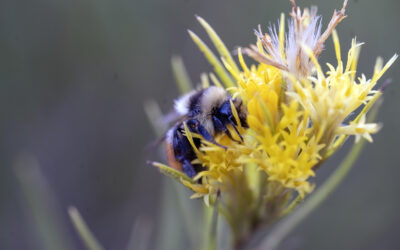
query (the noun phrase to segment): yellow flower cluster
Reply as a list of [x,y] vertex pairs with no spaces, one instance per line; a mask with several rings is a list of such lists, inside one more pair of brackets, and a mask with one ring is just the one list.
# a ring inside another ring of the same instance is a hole
[[[199,19],[220,54],[222,64],[205,44],[191,31],[191,36],[215,68],[216,75],[210,73],[210,78],[217,86],[224,86],[236,97],[241,98],[247,109],[247,121],[249,128],[245,130],[239,123],[239,130],[245,139],[243,143],[234,142],[225,135],[218,135],[215,141],[228,147],[225,149],[203,140],[201,148],[195,148],[192,137],[199,136],[186,130],[186,134],[198,157],[193,163],[201,164],[207,169],[197,174],[193,181],[180,180],[195,192],[194,197],[203,197],[207,200],[218,193],[236,193],[251,190],[249,199],[254,199],[257,193],[269,191],[258,189],[259,176],[264,175],[267,182],[276,185],[281,194],[296,191],[302,197],[314,190],[309,178],[315,175],[314,170],[340,147],[349,136],[354,135],[357,141],[362,137],[372,142],[371,134],[376,133],[380,126],[374,123],[365,123],[367,112],[381,95],[381,91],[373,89],[377,82],[398,56],[392,57],[384,67],[382,61],[378,58],[372,78],[368,80],[363,74],[357,78],[356,67],[361,44],[353,40],[347,58],[347,64],[342,63],[339,40],[334,30],[335,26],[345,17],[344,12],[347,0],[341,11],[335,12],[325,32],[321,34],[319,18],[316,14],[316,9],[301,11],[293,2],[293,7],[287,33],[285,35],[285,23],[282,15],[278,33],[272,27],[269,34],[262,34],[261,29],[256,32],[258,39],[257,44],[243,50],[243,52],[258,61],[257,65],[247,66],[243,58],[242,49],[238,50],[239,67],[228,53],[225,46],[214,31],[203,19]],[[337,67],[327,63],[329,71],[324,74],[317,58],[322,50],[323,44],[332,32],[337,61]],[[209,85],[208,76],[202,78],[203,86]],[[232,103],[232,108],[238,122],[237,116]]]

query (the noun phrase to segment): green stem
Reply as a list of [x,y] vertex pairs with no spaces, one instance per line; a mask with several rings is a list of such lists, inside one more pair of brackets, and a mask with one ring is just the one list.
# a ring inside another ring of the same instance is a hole
[[279,216],[279,218],[283,218],[284,217],[292,212],[294,208],[298,207],[297,206],[303,199],[299,194],[286,208],[286,209],[281,212]]
[[217,202],[214,206],[213,211],[211,222],[210,234],[209,239],[209,250],[216,250],[217,248],[217,235],[218,217],[218,200]]
[[78,211],[75,207],[69,207],[68,212],[70,217],[77,232],[81,239],[89,250],[104,250],[104,249],[97,240],[90,230]]
[[173,185],[175,192],[174,192],[176,204],[175,205],[178,212],[182,220],[182,224],[188,238],[188,240],[193,249],[199,244],[198,234],[199,236],[200,232],[199,227],[195,227],[192,225],[197,225],[201,223],[195,213],[196,209],[193,205],[193,200],[187,199],[188,195],[186,191],[186,187],[182,186],[180,183],[174,182]]

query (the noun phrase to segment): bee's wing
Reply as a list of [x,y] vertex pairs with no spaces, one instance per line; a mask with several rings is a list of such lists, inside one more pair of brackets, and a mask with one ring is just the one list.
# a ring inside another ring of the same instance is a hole
[[161,117],[161,124],[165,127],[169,127],[169,124],[174,123],[178,121],[183,120],[185,117],[185,115],[180,114],[175,110],[174,110]]
[[[165,127],[165,131],[162,134],[162,138],[157,139],[148,145],[146,147],[146,152],[150,152],[157,148],[165,141],[167,137],[167,133],[174,127],[178,124],[184,121],[187,117],[186,115],[182,115],[174,111],[173,111],[160,118],[161,127]],[[174,121],[174,125],[171,128],[170,124]]]

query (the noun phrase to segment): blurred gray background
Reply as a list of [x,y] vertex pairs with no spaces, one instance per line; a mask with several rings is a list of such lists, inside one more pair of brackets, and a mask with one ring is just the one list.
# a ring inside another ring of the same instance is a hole
[[[52,200],[61,217],[60,222],[74,249],[84,249],[69,221],[66,212],[68,206],[73,205],[78,208],[97,237],[107,249],[123,249],[129,239],[134,221],[143,216],[152,222],[152,239],[156,239],[160,218],[161,184],[164,178],[153,168],[145,164],[146,159],[158,159],[157,155],[147,153],[144,148],[156,138],[149,125],[142,104],[149,99],[155,99],[167,113],[178,93],[171,74],[170,59],[173,54],[182,55],[193,82],[199,82],[199,73],[212,70],[185,31],[191,29],[207,41],[206,35],[194,17],[197,13],[209,22],[232,50],[237,46],[245,46],[256,41],[252,31],[260,23],[264,28],[278,20],[281,12],[289,13],[290,1],[190,0],[109,0],[67,0],[1,0],[0,5],[0,195],[0,249],[44,249],[45,244],[40,236],[40,227],[34,211],[44,212],[41,200],[30,199],[29,192],[33,188],[51,190],[38,193]],[[385,93],[385,100],[378,119],[384,124],[383,130],[374,137],[374,144],[368,145],[349,176],[327,201],[289,237],[281,249],[398,249],[400,244],[399,232],[400,226],[400,163],[400,117],[399,106],[400,76],[400,60],[382,78],[392,78],[393,82]],[[377,56],[382,56],[386,61],[396,52],[400,52],[399,15],[400,2],[395,0],[350,0],[347,10],[348,17],[339,25],[338,30],[344,57],[354,36],[366,43],[361,52],[359,71],[370,77]],[[298,6],[318,5],[325,28],[335,8],[340,9],[343,1],[298,1]],[[318,171],[315,181],[320,184],[334,168],[348,149],[348,145]],[[332,44],[330,39],[320,61],[336,63]],[[17,167],[27,161],[32,166],[36,160],[39,167],[33,171]],[[35,160],[22,160],[27,157]]]

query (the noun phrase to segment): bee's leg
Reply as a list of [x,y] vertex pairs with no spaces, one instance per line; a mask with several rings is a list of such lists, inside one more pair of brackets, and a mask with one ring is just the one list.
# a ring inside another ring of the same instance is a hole
[[216,130],[224,133],[232,140],[239,143],[240,141],[237,140],[232,137],[232,135],[228,129],[216,116],[212,116],[214,126]]
[[175,159],[182,164],[182,169],[187,176],[191,178],[193,178],[196,174],[196,172],[193,166],[190,162],[196,157],[195,153],[191,145],[187,139],[178,128],[174,132],[173,140],[173,144]]
[[188,177],[193,178],[196,174],[196,172],[192,164],[187,160],[183,160],[182,167],[183,170]]
[[233,116],[229,117],[229,122],[237,134],[243,143],[243,138],[239,131],[238,130],[234,122],[232,121],[233,117],[231,117]]
[[[237,134],[243,143],[243,138],[239,132],[235,124],[230,104],[230,101],[226,101],[220,108],[218,112],[224,117],[222,121],[221,120],[222,124],[226,124],[229,123],[234,129]],[[228,118],[228,119],[226,118],[227,116]]]
[[204,139],[222,148],[227,149],[226,147],[216,142],[212,135],[201,125],[199,121],[195,119],[192,119],[187,122],[191,131],[192,132],[200,134]]

